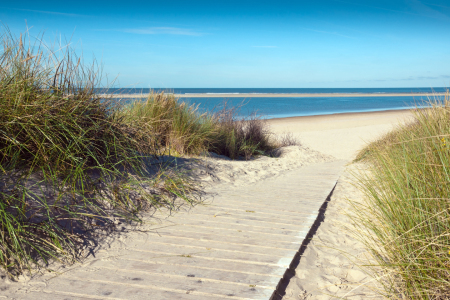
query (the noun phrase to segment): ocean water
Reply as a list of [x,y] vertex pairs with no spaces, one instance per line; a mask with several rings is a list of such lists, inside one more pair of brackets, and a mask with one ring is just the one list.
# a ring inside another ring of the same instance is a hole
[[[187,103],[198,105],[200,112],[217,111],[223,108],[223,104],[227,102],[227,107],[236,107],[239,115],[245,117],[255,113],[267,119],[301,116],[322,115],[341,113],[398,110],[426,106],[427,96],[399,96],[395,97],[385,96],[340,97],[339,94],[358,93],[380,94],[387,93],[417,93],[446,92],[446,88],[440,88],[325,88],[187,88],[153,89],[156,93],[163,91],[182,95],[181,99]],[[263,94],[277,94],[279,93],[334,93],[337,97],[257,97]],[[136,89],[109,89],[108,92],[118,92],[126,94],[144,94],[149,93],[151,89]],[[224,93],[245,94],[255,94],[250,97],[233,97],[229,98],[216,96]],[[197,98],[188,96],[196,93],[209,94],[215,94],[215,97],[207,97]]]
[[202,93],[206,94],[235,93],[233,94],[242,93],[268,94],[273,93],[352,93],[429,93],[434,91],[437,92],[444,92],[448,89],[444,87],[432,88],[422,87],[420,88],[156,88],[152,89],[146,88],[115,88],[107,89],[107,91],[128,94],[148,93],[151,91],[159,92],[163,91],[178,94],[187,94]]

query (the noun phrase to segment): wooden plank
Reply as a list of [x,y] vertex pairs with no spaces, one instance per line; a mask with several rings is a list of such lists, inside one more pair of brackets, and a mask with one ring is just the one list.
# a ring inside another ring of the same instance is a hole
[[317,217],[319,209],[334,186],[343,168],[343,163],[339,161],[312,165],[268,180],[247,186],[221,187],[214,190],[219,194],[205,201],[206,205],[183,210],[170,216],[164,211],[157,212],[136,232],[131,231],[102,246],[95,256],[57,276],[49,275],[41,277],[42,285],[29,285],[13,296],[17,299],[187,299],[269,299]]

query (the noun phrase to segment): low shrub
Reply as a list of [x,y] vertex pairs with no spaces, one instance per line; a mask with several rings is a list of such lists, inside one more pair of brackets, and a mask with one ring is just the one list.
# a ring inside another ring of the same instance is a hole
[[159,152],[169,149],[174,150],[181,154],[198,154],[206,150],[214,137],[215,129],[215,120],[214,116],[203,113],[199,113],[197,106],[193,105],[190,106],[169,94],[160,93],[158,94],[152,93],[145,99],[140,99],[129,104],[119,111],[118,115],[124,124],[134,128],[140,128],[140,136],[145,137],[150,136],[154,136],[154,142],[150,148],[150,152]]

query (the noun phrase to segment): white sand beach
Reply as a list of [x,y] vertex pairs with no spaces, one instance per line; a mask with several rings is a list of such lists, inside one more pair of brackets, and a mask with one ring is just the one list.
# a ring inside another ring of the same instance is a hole
[[75,2],[21,1],[2,4],[0,59],[0,300],[211,300],[450,299],[450,212],[447,201],[450,197],[450,82],[449,39],[445,38],[450,16],[450,0],[375,1],[375,5],[357,0],[285,1],[128,1],[114,6],[108,1],[79,1]]

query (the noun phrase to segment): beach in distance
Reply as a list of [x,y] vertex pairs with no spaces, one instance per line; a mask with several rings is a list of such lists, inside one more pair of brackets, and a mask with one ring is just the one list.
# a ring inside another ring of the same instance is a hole
[[[450,150],[446,142],[449,100],[444,88],[434,90],[421,88],[371,89],[217,89],[111,90],[103,98],[91,74],[97,74],[96,69],[86,72],[68,53],[51,72],[29,63],[32,51],[19,39],[0,63],[5,87],[0,103],[2,175],[0,182],[1,215],[0,264],[0,296],[12,299],[161,299],[210,300],[227,299],[253,299],[284,300],[348,298],[355,299],[381,298],[368,287],[376,270],[362,270],[374,260],[362,260],[371,251],[345,227],[355,223],[345,213],[366,212],[370,221],[376,212],[352,208],[348,201],[367,201],[352,175],[371,166],[384,166],[379,163],[354,162],[357,157],[395,159],[388,170],[404,170],[403,145],[411,141],[425,144],[422,153],[411,153],[411,169],[426,165],[447,167]],[[408,190],[410,179],[437,174],[434,168],[419,170],[402,185]],[[417,120],[400,131],[390,131],[399,124],[411,121],[415,112]],[[441,190],[443,174],[439,174],[435,185],[425,192]],[[383,174],[380,181],[363,182],[369,189],[374,185],[385,188]],[[425,238],[434,237],[435,228],[447,228],[448,221],[434,228]],[[397,216],[409,216],[412,211],[402,212],[386,220],[398,220]],[[431,159],[429,164],[417,164],[417,157]],[[42,90],[49,81],[57,85]],[[390,224],[379,218],[376,224]],[[428,206],[429,212],[437,211],[435,207]]]
[[288,132],[294,135],[303,144],[322,153],[327,154],[339,159],[344,159],[350,161],[354,159],[357,151],[361,149],[368,143],[380,137],[385,133],[393,129],[396,125],[412,118],[413,114],[410,110],[389,110],[385,111],[381,111],[354,113],[341,113],[329,115],[304,116],[298,117],[276,118],[267,121],[273,133],[278,135]]
[[[231,98],[225,111],[218,118],[200,112],[226,101],[225,97],[215,97],[216,102],[202,102],[195,98],[183,103],[187,99],[159,93],[144,101],[136,101],[103,117],[117,122],[117,130],[128,128],[123,139],[133,147],[126,154],[142,150],[165,151],[157,160],[164,166],[169,163],[171,172],[187,170],[191,180],[184,182],[175,176],[177,190],[173,191],[184,198],[173,197],[176,208],[172,211],[152,202],[149,211],[142,211],[142,224],[127,224],[121,219],[112,219],[121,229],[84,251],[78,263],[69,266],[55,262],[50,265],[52,271],[29,277],[24,276],[17,282],[2,280],[0,286],[7,298],[32,299],[66,297],[87,298],[91,295],[104,299],[103,295],[111,295],[116,299],[150,299],[221,299],[225,298],[285,300],[346,298],[359,299],[382,299],[382,294],[373,291],[380,286],[363,267],[367,265],[368,248],[346,226],[352,223],[347,214],[353,211],[349,201],[361,201],[365,199],[361,190],[355,187],[355,173],[368,167],[363,163],[353,163],[359,152],[369,143],[381,138],[399,125],[413,120],[414,111],[406,109],[417,104],[413,97],[261,97],[242,103],[242,97]],[[191,182],[202,189],[202,206],[198,204],[178,191],[190,188]],[[143,181],[138,200],[147,195],[153,202],[154,188],[173,181],[168,180],[163,183],[156,181],[150,185]],[[251,114],[252,109],[272,116],[265,121]],[[195,143],[202,134],[216,143]],[[159,145],[153,150],[152,136],[156,131]],[[131,143],[138,140],[146,143],[145,148]],[[91,97],[83,100],[91,106]],[[100,101],[94,101],[94,105],[105,105]],[[235,108],[244,112],[235,115]],[[429,110],[417,109],[415,113]]]

